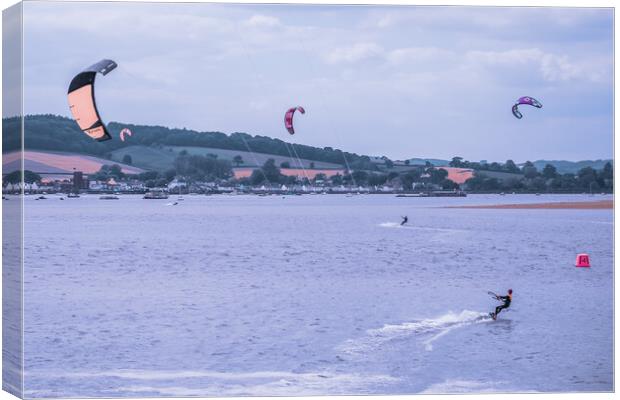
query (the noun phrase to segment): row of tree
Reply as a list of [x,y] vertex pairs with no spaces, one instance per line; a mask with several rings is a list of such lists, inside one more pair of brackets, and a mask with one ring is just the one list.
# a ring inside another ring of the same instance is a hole
[[[21,171],[17,170],[7,174],[3,178],[3,187],[6,187],[9,183],[14,185],[19,184],[22,180],[22,176]],[[27,184],[37,183],[41,182],[41,176],[29,170],[24,170],[23,181]]]
[[548,164],[540,171],[528,160],[521,171],[522,177],[516,177],[501,179],[479,173],[465,182],[469,191],[518,191],[541,192],[613,192],[613,166],[609,162],[600,170],[596,170],[591,167],[586,167],[579,170],[577,174],[567,173],[559,174],[553,165]]
[[[328,178],[325,174],[318,174],[312,179],[305,177],[300,180],[305,184],[316,184],[320,182],[328,182],[332,185],[350,185],[372,187],[388,184],[394,187],[399,186],[409,190],[415,187],[421,190],[425,188],[439,188],[450,190],[460,188],[457,184],[447,178],[448,173],[445,169],[429,166],[414,167],[406,172],[384,172],[357,170],[343,175],[337,174]],[[254,170],[250,177],[240,181],[252,185],[269,184],[288,184],[295,183],[298,179],[293,176],[285,176],[275,164],[274,159],[269,159],[261,168]]]
[[165,171],[150,171],[142,173],[136,176],[137,179],[144,182],[146,187],[160,187],[166,185],[176,178],[188,183],[199,182],[217,182],[230,179],[234,176],[231,162],[227,160],[220,160],[215,154],[199,155],[193,155],[184,150],[179,153],[174,162],[174,167]]
[[504,164],[496,162],[489,163],[479,162],[473,162],[464,160],[462,157],[453,157],[449,164],[450,167],[461,168],[466,168],[478,170],[483,171],[493,171],[500,172],[517,173],[521,173],[521,170],[516,164],[513,160],[507,160]]
[[[328,177],[322,173],[316,174],[312,179],[302,173],[300,177],[283,175],[281,168],[290,168],[285,161],[278,167],[274,159],[268,159],[261,167],[253,170],[251,176],[238,179],[239,183],[255,186],[260,185],[280,185],[328,183],[335,186],[342,185],[371,186],[371,187],[389,184],[393,186],[401,186],[410,190],[414,184],[418,188],[440,187],[444,189],[455,189],[459,186],[447,178],[448,173],[444,169],[435,168],[431,165],[415,167],[405,173],[356,170],[351,173],[338,174]],[[147,187],[165,186],[175,178],[188,183],[203,181],[212,182],[227,181],[234,177],[231,162],[227,160],[219,160],[217,155],[209,154],[205,156],[190,154],[186,151],[181,151],[174,162],[174,167],[166,171],[148,171],[135,176],[139,180],[144,182]],[[91,175],[91,179],[105,181],[114,178],[118,180],[126,177],[118,165],[105,165],[95,174]]]

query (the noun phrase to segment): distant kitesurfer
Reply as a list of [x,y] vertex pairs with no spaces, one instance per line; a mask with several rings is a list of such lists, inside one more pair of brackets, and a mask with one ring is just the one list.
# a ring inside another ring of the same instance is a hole
[[405,216],[400,217],[403,219],[400,225],[402,226],[404,225],[408,222],[408,218],[409,217]]
[[506,296],[502,296],[496,295],[495,298],[500,301],[504,301],[502,305],[496,307],[495,312],[490,313],[491,317],[495,320],[497,319],[497,315],[501,312],[501,310],[509,308],[512,300],[512,289],[509,289]]

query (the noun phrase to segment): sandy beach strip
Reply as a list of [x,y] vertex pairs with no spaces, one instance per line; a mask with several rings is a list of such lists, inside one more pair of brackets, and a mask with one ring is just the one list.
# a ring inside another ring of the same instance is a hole
[[458,208],[481,209],[613,209],[613,200],[601,200],[599,201],[569,202],[558,202],[536,203],[510,204],[471,205],[455,206],[450,206],[445,208]]

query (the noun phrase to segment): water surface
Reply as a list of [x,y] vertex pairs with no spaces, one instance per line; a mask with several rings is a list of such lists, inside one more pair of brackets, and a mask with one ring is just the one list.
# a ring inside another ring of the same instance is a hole
[[[29,195],[25,200],[25,385],[27,397],[292,395],[311,394],[403,394],[414,393],[562,391],[613,391],[613,210],[505,210],[441,208],[446,205],[601,200],[609,196],[470,195],[466,198],[397,198],[391,195],[310,195],[306,196],[187,196],[174,207],[177,195],[167,200],[143,200],[137,196],[122,196],[116,201],[101,201],[96,195],[60,201],[58,195],[39,202]],[[497,304],[486,291],[503,292],[510,287],[514,290],[513,306],[495,322],[485,316]],[[593,266],[589,269],[574,268],[575,254],[589,252]],[[409,216],[409,225],[399,227],[401,215]]]

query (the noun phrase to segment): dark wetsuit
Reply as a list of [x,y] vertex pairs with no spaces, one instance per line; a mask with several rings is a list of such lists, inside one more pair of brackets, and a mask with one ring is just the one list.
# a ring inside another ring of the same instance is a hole
[[401,218],[403,218],[403,220],[400,225],[402,226],[403,225],[407,223],[408,222],[408,218],[409,217],[405,216]]
[[498,300],[502,300],[504,303],[501,305],[496,307],[495,312],[495,317],[504,309],[509,308],[511,303],[512,297],[510,294],[506,296],[497,296]]

